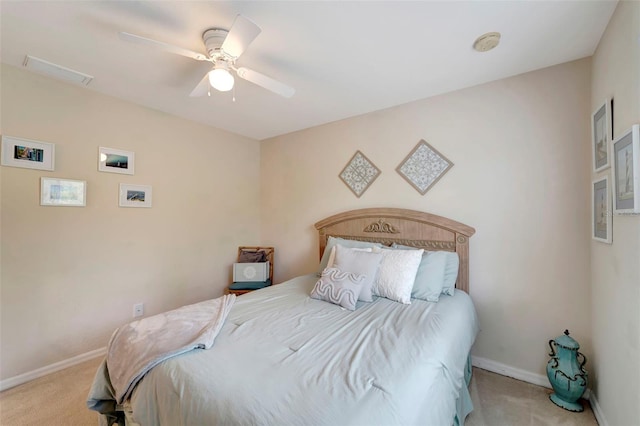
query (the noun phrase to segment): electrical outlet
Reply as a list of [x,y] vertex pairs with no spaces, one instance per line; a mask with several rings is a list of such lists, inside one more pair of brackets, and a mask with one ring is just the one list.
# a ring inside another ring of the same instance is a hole
[[144,315],[144,304],[142,303],[138,303],[133,305],[133,317],[135,318],[140,317]]

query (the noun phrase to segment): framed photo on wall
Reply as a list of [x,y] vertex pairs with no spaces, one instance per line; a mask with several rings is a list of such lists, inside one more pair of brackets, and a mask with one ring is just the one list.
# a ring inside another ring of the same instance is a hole
[[594,240],[610,244],[612,243],[612,225],[611,196],[608,175],[592,182],[592,237]]
[[152,207],[152,186],[148,185],[140,185],[120,184],[119,201],[119,207],[148,208]]
[[612,143],[613,178],[614,198],[613,196],[614,212],[617,214],[635,214],[640,213],[640,125],[633,125],[630,130],[625,132]]
[[104,147],[99,147],[99,159],[98,170],[102,172],[107,172],[125,174],[134,175],[135,161],[135,152],[126,151]]
[[41,197],[40,204],[43,206],[53,206],[84,207],[86,204],[86,181],[54,178],[49,178],[41,177]]
[[25,168],[52,171],[54,170],[55,156],[55,144],[2,135],[1,164],[5,166]]
[[401,175],[408,183],[422,195],[424,195],[430,189],[452,168],[454,164],[424,140],[420,140],[413,149],[396,168],[397,173]]
[[609,143],[611,139],[612,120],[611,107],[611,99],[606,99],[604,103],[600,105],[592,115],[592,143],[593,169],[595,173],[606,169],[610,167],[609,150]]

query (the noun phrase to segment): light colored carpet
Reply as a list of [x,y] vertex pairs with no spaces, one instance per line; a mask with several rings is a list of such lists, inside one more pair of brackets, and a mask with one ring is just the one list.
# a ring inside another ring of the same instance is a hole
[[[98,418],[96,413],[86,408],[85,401],[96,371],[101,359],[95,359],[33,381],[0,393],[0,425],[5,426],[58,425],[73,426],[92,426],[98,424]],[[548,398],[550,390],[475,368],[470,388],[475,410],[467,417],[466,426],[596,426],[597,422],[587,402],[583,413],[572,413],[555,406]]]
[[0,393],[0,425],[7,426],[61,425],[70,426],[98,426],[98,414],[86,408],[86,399],[98,367],[103,359],[97,358],[40,378]]
[[464,426],[597,426],[598,424],[588,402],[582,400],[585,410],[579,414],[565,410],[557,406],[548,399],[553,390],[503,376],[480,369],[474,368],[470,389],[474,410],[467,418]]

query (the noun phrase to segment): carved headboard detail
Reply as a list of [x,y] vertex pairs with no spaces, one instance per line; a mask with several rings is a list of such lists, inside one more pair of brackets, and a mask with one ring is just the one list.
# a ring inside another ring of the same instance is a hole
[[469,239],[475,232],[474,228],[444,217],[414,210],[393,208],[370,208],[349,211],[337,214],[317,222],[315,226],[319,233],[319,256],[322,257],[329,236],[364,241],[378,242],[388,246],[395,243],[433,251],[439,250],[457,252],[460,260],[460,265],[456,288],[468,293],[469,287]]
[[401,232],[391,224],[380,218],[379,220],[370,224],[364,228],[363,232],[387,233],[395,234]]

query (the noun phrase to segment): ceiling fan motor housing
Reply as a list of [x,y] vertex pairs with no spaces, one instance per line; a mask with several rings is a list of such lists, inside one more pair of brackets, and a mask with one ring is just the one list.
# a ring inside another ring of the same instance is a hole
[[219,56],[221,52],[221,47],[229,32],[228,30],[217,28],[212,28],[205,31],[202,36],[205,46],[210,57]]

